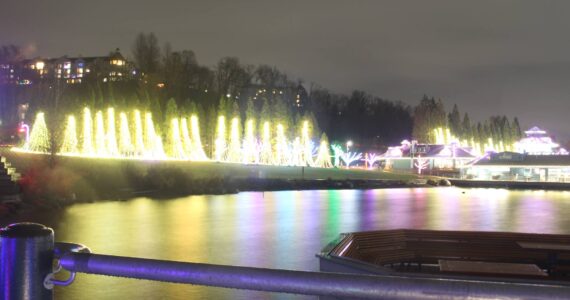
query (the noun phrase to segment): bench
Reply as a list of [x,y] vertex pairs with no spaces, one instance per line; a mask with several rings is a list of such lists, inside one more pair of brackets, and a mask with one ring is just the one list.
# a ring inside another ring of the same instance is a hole
[[522,277],[544,277],[548,276],[547,273],[534,264],[505,263],[473,261],[472,261],[439,260],[440,272],[467,274],[469,275],[498,276],[504,275]]

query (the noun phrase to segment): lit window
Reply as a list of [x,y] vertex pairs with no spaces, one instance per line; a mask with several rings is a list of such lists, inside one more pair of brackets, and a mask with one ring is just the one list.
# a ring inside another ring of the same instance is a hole
[[77,73],[82,74],[83,72],[83,67],[82,69],[81,67],[77,69]]
[[45,65],[44,62],[40,61],[38,61],[37,63],[36,61],[35,67],[36,69],[41,70],[43,69]]
[[103,82],[107,82],[107,78],[103,78]]
[[71,63],[69,62],[65,62],[63,66],[64,69],[70,69],[71,67]]
[[86,68],[85,72],[88,73],[90,73],[90,69],[88,68]]

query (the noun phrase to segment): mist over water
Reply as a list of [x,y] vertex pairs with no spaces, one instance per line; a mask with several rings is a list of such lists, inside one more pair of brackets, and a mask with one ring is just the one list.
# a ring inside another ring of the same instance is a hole
[[[403,228],[457,230],[503,231],[566,234],[570,234],[570,191],[511,191],[500,189],[464,189],[452,188],[405,188],[401,189],[250,192],[228,195],[191,196],[169,200],[158,200],[139,198],[124,202],[104,202],[71,206],[58,214],[39,214],[23,221],[38,221],[55,229],[56,240],[86,244],[96,253],[195,262],[300,270],[318,270],[317,252],[343,232]],[[71,286],[56,288],[56,299],[303,299],[308,297],[163,283],[80,274]]]

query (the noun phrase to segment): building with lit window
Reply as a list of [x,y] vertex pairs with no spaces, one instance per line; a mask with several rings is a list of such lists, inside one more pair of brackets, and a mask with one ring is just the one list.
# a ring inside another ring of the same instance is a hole
[[81,83],[88,79],[91,79],[104,82],[120,81],[135,76],[137,72],[131,63],[124,58],[118,49],[107,56],[93,57],[64,57],[53,59],[36,58],[24,60],[15,64],[4,64],[0,65],[0,84],[29,85],[36,83],[48,78],[64,80],[68,84],[74,84]]

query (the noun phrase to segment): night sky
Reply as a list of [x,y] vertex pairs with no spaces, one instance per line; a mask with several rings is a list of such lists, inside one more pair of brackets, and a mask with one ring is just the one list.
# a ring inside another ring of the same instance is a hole
[[0,45],[15,44],[25,47],[28,57],[87,56],[104,55],[117,47],[129,57],[132,43],[138,32],[154,32],[162,43],[169,41],[175,50],[191,49],[195,52],[201,64],[212,66],[223,56],[238,56],[243,63],[275,65],[293,78],[301,78],[307,83],[314,82],[333,91],[347,93],[354,89],[359,89],[381,97],[416,105],[424,93],[442,99],[450,111],[453,104],[457,103],[462,113],[467,110],[472,120],[480,120],[496,114],[519,117],[524,128],[537,124],[563,140],[570,139],[570,20],[570,1],[328,1],[142,1],[138,0],[118,1],[16,1],[0,0]]

